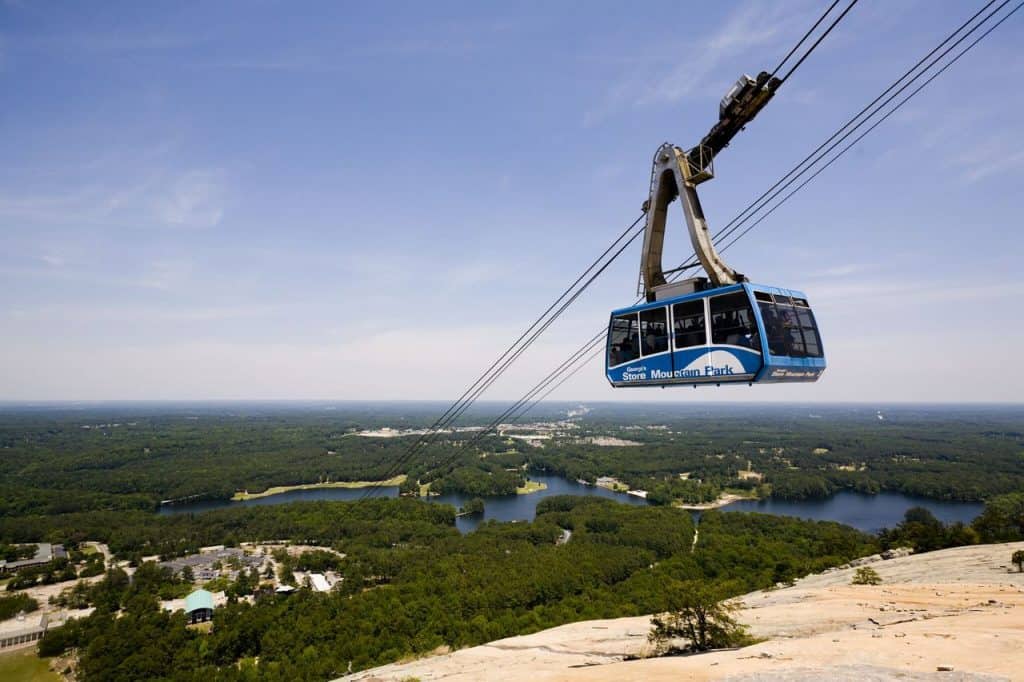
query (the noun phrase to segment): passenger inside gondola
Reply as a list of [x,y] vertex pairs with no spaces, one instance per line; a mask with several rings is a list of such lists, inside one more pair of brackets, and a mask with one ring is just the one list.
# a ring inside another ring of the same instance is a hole
[[637,318],[635,313],[617,317],[613,320],[608,357],[609,366],[614,366],[634,360],[639,356],[639,350],[637,330]]
[[645,356],[664,352],[668,350],[667,320],[667,308],[662,307],[641,311],[640,316],[640,330],[643,343],[643,352]]
[[820,341],[814,317],[806,300],[782,295],[773,295],[762,292],[755,292],[768,338],[769,352],[774,355],[801,358],[818,358],[823,357]]
[[712,317],[712,339],[714,344],[730,345],[750,348],[756,350],[760,350],[760,340],[749,302],[744,291],[710,298],[710,302]]
[[680,303],[673,306],[675,341],[675,348],[682,349],[706,344],[704,308],[704,302],[699,300]]

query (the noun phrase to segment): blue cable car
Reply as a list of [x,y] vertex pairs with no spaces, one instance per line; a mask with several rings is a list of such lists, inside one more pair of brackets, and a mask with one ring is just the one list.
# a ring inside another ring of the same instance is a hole
[[742,282],[618,310],[611,314],[607,341],[606,376],[613,386],[652,386],[745,383],[813,382],[819,378],[826,366],[822,344],[814,316],[806,298],[802,292]]
[[[641,279],[646,302],[612,312],[607,334],[606,375],[613,387],[753,383],[817,382],[827,366],[816,321],[806,296],[799,291],[753,284],[723,261],[711,239],[695,186],[713,177],[712,158],[720,147],[708,149],[702,144],[687,152],[666,142],[655,153],[649,199],[645,203],[646,223],[641,265]],[[674,282],[667,279],[661,263],[668,206],[679,197],[695,254],[708,276]]]

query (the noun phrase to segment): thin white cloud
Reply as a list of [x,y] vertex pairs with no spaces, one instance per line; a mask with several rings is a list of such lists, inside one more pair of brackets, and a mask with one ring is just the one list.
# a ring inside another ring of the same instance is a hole
[[834,266],[807,274],[808,278],[841,278],[864,273],[878,268],[877,265],[858,263],[848,263]]
[[143,31],[101,32],[78,29],[72,31],[42,32],[24,37],[19,37],[16,45],[19,50],[45,51],[48,55],[65,54],[71,56],[83,53],[122,53],[167,52],[192,48],[203,44],[213,42],[219,38],[211,32],[198,32],[194,30],[174,32],[149,32]]
[[85,304],[51,304],[11,309],[5,313],[0,310],[0,318],[5,317],[20,324],[31,321],[60,324],[85,322],[145,324],[163,322],[181,323],[186,322],[212,322],[253,318],[263,318],[280,312],[285,308],[281,306],[267,305],[198,306],[189,305],[156,307],[151,306],[104,304],[99,305]]
[[[719,81],[720,72],[726,63],[740,55],[752,60],[766,48],[781,45],[784,39],[789,41],[797,26],[807,23],[808,12],[803,8],[795,11],[792,3],[747,2],[729,15],[721,27],[704,39],[694,41],[688,32],[680,36],[676,48],[677,58],[668,69],[658,64],[644,63],[630,75],[612,84],[602,103],[584,113],[584,125],[592,125],[617,112],[632,108],[677,102],[710,86],[711,77]],[[719,85],[723,93],[729,83],[723,80]],[[766,64],[765,69],[775,66]]]
[[[969,184],[1024,168],[1024,144],[1020,139],[1018,119],[1006,112],[1017,108],[1023,100],[1011,92],[1006,100],[988,102],[972,100],[970,105],[951,109],[944,109],[938,123],[925,126],[919,134],[919,144],[924,150],[936,155],[942,167],[957,175],[964,182]],[[969,142],[951,144],[951,141]],[[921,121],[928,120],[926,113]],[[916,126],[918,121],[909,121]]]
[[989,177],[1024,168],[1024,148],[1017,142],[1017,150],[1013,151],[993,145],[983,150],[975,150],[964,159],[966,169],[962,176],[967,183],[974,183]]
[[273,56],[237,57],[211,63],[201,62],[196,64],[197,68],[206,69],[210,68],[231,69],[249,71],[288,72],[305,73],[332,73],[342,71],[352,71],[353,67],[343,57],[336,55],[291,54],[281,54]]
[[193,171],[178,177],[165,195],[157,197],[154,207],[155,216],[166,225],[207,228],[218,225],[224,215],[224,188],[223,173],[216,171]]
[[311,45],[307,44],[298,49],[290,47],[284,50],[265,50],[255,55],[240,55],[210,64],[204,62],[198,66],[242,70],[323,73],[342,71],[354,71],[365,68],[363,62],[368,59],[428,57],[434,56],[460,58],[480,53],[490,48],[497,39],[520,28],[518,23],[502,19],[481,21],[451,21],[428,25],[419,25],[407,35],[396,33],[403,27],[396,23],[394,31],[390,31],[386,39],[373,42]]
[[635,104],[642,106],[650,104],[676,102],[692,93],[706,81],[725,59],[741,52],[747,52],[753,47],[770,42],[778,33],[776,25],[777,17],[764,16],[777,14],[774,10],[765,11],[763,5],[746,5],[731,16],[720,30],[711,36],[701,45],[695,46],[691,59],[682,59],[678,65],[636,94]]
[[444,282],[449,289],[454,292],[475,287],[487,283],[496,281],[508,274],[505,268],[499,263],[474,262],[456,266],[445,274]]
[[943,281],[924,281],[904,282],[880,280],[881,281],[846,283],[832,285],[816,286],[813,291],[814,302],[832,303],[837,301],[856,300],[870,301],[874,307],[884,303],[909,308],[931,303],[942,302],[985,300],[1010,297],[1017,298],[1024,294],[1024,282],[1002,282],[991,284],[969,286]]
[[[382,398],[429,399],[450,394],[464,386],[493,360],[494,351],[512,332],[507,329],[466,328],[416,329],[391,329],[377,333],[351,333],[344,338],[303,343],[275,343],[256,338],[251,344],[189,338],[144,345],[79,344],[56,354],[44,346],[0,339],[0,375],[5,376],[4,399],[31,399],[47,395],[60,395],[74,399],[114,397],[133,398],[335,398],[357,395],[364,399]],[[518,394],[527,387],[527,376],[501,380],[505,395]],[[547,364],[555,360],[545,356],[538,361]]]
[[409,57],[435,55],[455,57],[467,56],[482,50],[482,43],[475,39],[467,37],[463,38],[436,38],[416,37],[389,41],[356,48],[350,51],[351,56],[362,57]]
[[69,191],[57,191],[47,194],[32,194],[20,193],[0,194],[0,217],[44,222],[65,220],[77,215],[82,219],[87,219],[87,215],[94,210],[83,210],[89,207],[96,208],[97,188],[87,187]]
[[44,193],[0,194],[0,217],[66,226],[96,225],[130,227],[172,227],[209,228],[218,225],[224,216],[227,191],[226,174],[218,169],[202,169],[177,172],[158,169],[138,172],[138,177],[111,177],[101,182],[79,185],[68,182],[67,186]]
[[177,260],[161,260],[149,264],[144,274],[136,280],[138,286],[145,288],[168,291],[178,288],[193,278],[194,266],[190,260],[179,259]]

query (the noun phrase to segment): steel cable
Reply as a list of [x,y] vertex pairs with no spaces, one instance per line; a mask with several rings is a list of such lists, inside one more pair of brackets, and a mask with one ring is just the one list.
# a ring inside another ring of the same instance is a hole
[[[866,116],[862,122],[852,125],[916,70],[993,4],[997,1],[990,0],[985,5],[950,34],[939,44],[885,89],[878,96],[842,125],[824,142],[806,156],[780,179],[719,230],[714,239],[716,244],[720,243],[742,227],[749,220],[832,150],[836,147],[920,77],[937,61],[947,54],[1010,1],[1006,0],[969,32],[952,45],[922,71],[905,84]],[[676,270],[681,271],[699,267],[699,263],[694,261],[680,265]]]
[[[919,74],[913,78],[873,111],[862,121],[833,144],[802,171],[787,182],[785,181],[852,124],[923,63],[996,1],[991,0],[934,49],[891,85],[879,96],[841,127],[827,140],[757,199],[716,235],[716,241],[724,240],[766,206],[776,197],[815,165],[908,87],[918,80],[942,58],[969,36],[976,31],[1010,1],[1006,0],[976,26],[958,40],[933,61]],[[602,328],[594,337],[536,385],[488,426],[476,433],[469,445],[474,445],[484,438],[493,428],[507,419],[518,419],[542,401],[598,355],[600,351],[587,355],[588,351],[594,350],[606,331]],[[533,343],[536,339],[582,292],[589,285],[605,270],[640,233],[639,230],[601,269],[590,278],[583,288],[562,305],[552,319],[548,320],[530,339],[525,346],[515,351],[498,372],[497,376],[486,377],[502,360],[542,320],[573,288],[566,290],[524,334],[478,379],[457,402],[463,401],[463,405],[454,404],[432,427],[435,432],[457,419],[508,367],[527,348]],[[792,191],[722,248],[723,252],[733,245],[772,213],[786,201],[831,165],[867,135],[954,63],[1024,5],[1022,2],[970,44],[908,95],[893,108],[845,147],[837,154]],[[783,81],[791,75],[855,4],[858,0],[853,0],[840,16],[836,19],[803,56],[787,73]],[[396,469],[401,467],[410,457],[415,455],[418,448],[434,434],[424,434],[410,450],[407,457],[403,457]],[[786,62],[799,46],[837,3],[833,4],[811,29],[780,63],[776,70]],[[619,240],[644,217],[640,216],[602,255],[601,258],[607,255]],[[600,261],[595,261],[572,286],[578,284],[583,278]],[[700,264],[681,265],[676,271],[680,272]],[[543,395],[532,403],[529,402],[542,391]],[[779,191],[771,193],[785,182]],[[463,400],[468,396],[472,397],[467,401]],[[739,219],[749,212],[746,218]],[[443,425],[435,429],[438,424]],[[478,383],[483,380],[483,384]]]
[[[913,90],[880,118],[848,144],[798,186],[779,201],[721,249],[722,253],[727,250],[783,204],[841,157],[928,85],[1021,8],[1024,2],[1021,2],[994,24],[989,27],[980,35]],[[598,353],[594,353],[576,366],[570,373],[559,380],[558,375],[568,371],[572,364],[585,354],[585,350],[581,349],[552,373],[554,377],[550,374],[494,422],[488,428],[493,428],[507,419],[515,419],[520,417],[549,395],[585,365],[597,357]],[[920,74],[913,79],[885,103],[891,102],[893,98],[924,75],[934,64],[982,26],[1010,1],[1006,0],[987,16],[974,28],[945,51]],[[541,399],[536,401],[517,414],[514,412],[554,381],[558,382],[553,388],[547,391]],[[994,2],[990,2],[950,36],[955,35]],[[913,70],[950,39],[948,38],[916,65]],[[595,347],[597,341],[593,337],[583,348],[590,349]],[[685,265],[677,269],[677,277],[686,269],[694,265]],[[485,432],[480,432],[477,440],[484,438]],[[833,145],[829,151],[839,145]],[[769,203],[765,202],[761,208]],[[897,82],[902,81],[902,76]],[[599,334],[603,336],[603,331]]]

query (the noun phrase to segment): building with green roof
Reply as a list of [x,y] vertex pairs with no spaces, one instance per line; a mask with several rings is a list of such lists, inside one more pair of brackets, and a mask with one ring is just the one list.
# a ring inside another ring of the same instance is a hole
[[200,589],[188,595],[185,600],[185,613],[189,623],[192,624],[206,622],[212,620],[214,608],[213,594],[208,591]]

